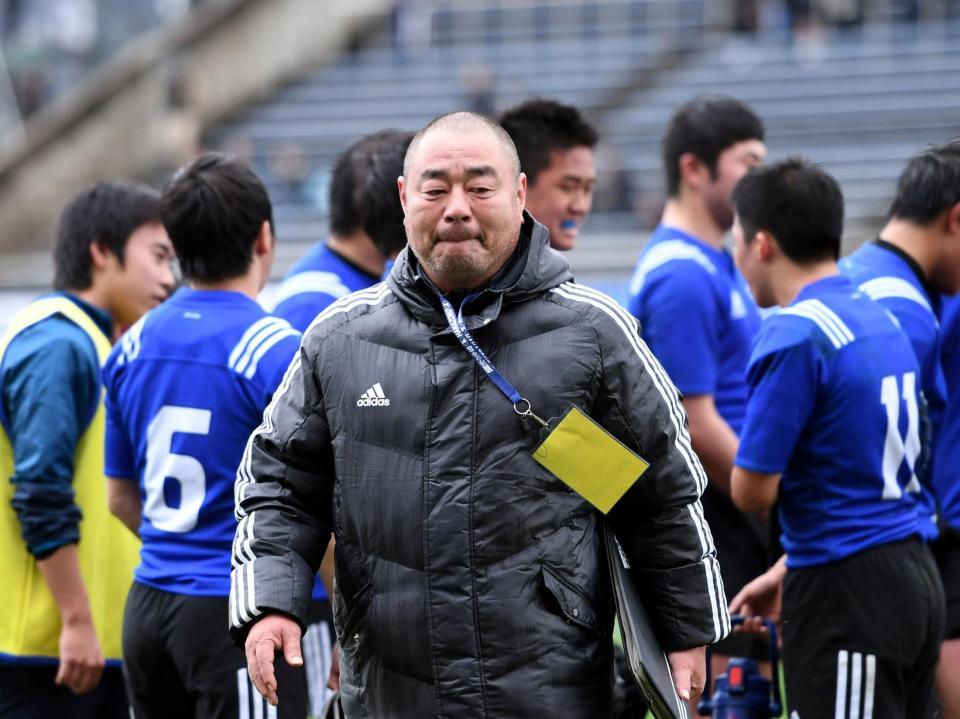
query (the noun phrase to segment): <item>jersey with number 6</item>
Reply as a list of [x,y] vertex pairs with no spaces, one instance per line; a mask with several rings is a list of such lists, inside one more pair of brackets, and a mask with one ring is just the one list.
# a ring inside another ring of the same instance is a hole
[[919,366],[909,340],[885,309],[862,293],[845,277],[831,276],[806,286],[790,306],[764,320],[752,353],[748,373],[751,390],[736,465],[763,474],[780,474],[780,515],[788,566],[796,568],[833,562],[866,549],[920,533],[921,520],[909,495],[921,489],[914,470],[921,449],[919,431]]
[[139,481],[143,508],[140,534],[143,544],[136,580],[162,590],[189,595],[228,596],[230,587],[231,547],[236,528],[233,491],[235,476],[250,433],[261,423],[263,411],[299,347],[300,334],[284,320],[268,315],[255,301],[237,292],[180,289],[170,300],[145,315],[117,344],[104,367],[107,415],[105,474],[111,477]]

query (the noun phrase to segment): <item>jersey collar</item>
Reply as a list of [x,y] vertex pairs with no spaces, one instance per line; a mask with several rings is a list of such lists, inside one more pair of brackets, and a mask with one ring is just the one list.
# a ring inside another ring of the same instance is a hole
[[916,260],[900,247],[879,237],[872,242],[878,247],[893,253],[901,258],[915,275],[930,300],[933,300],[939,296],[937,292],[931,287],[923,270]]

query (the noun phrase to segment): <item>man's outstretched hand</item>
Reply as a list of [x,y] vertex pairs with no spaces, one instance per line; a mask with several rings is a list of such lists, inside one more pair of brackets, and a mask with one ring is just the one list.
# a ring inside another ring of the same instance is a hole
[[737,630],[753,633],[767,631],[762,623],[763,618],[771,619],[778,627],[780,622],[783,581],[786,573],[785,554],[766,572],[750,582],[740,590],[730,603],[730,613],[745,615],[744,623]]
[[705,675],[705,647],[696,647],[696,648],[680,651],[670,652],[668,656],[677,694],[686,701],[696,701],[704,689]]
[[278,704],[276,672],[274,666],[274,658],[277,651],[282,651],[285,660],[292,666],[303,666],[303,661],[300,643],[301,635],[301,628],[294,620],[282,615],[268,615],[252,626],[245,643],[245,649],[248,666],[248,672],[254,685],[263,697],[274,707]]

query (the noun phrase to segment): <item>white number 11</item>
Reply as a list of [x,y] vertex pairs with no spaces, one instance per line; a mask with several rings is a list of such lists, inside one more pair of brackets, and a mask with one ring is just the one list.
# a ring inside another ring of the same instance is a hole
[[916,375],[913,371],[903,374],[902,398],[906,405],[908,423],[906,439],[901,436],[899,426],[901,398],[896,375],[890,375],[883,378],[881,386],[881,403],[885,406],[887,417],[887,427],[882,466],[884,485],[882,498],[893,500],[902,498],[902,491],[898,481],[899,470],[905,458],[911,477],[906,487],[907,492],[920,493],[920,485],[914,471],[916,461],[921,451],[921,444],[919,436],[919,416],[916,391]]

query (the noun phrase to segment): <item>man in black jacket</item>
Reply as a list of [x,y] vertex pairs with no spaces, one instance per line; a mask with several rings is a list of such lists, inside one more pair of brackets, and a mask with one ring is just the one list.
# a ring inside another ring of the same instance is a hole
[[457,338],[466,332],[541,417],[559,417],[573,402],[652,465],[608,514],[630,560],[671,663],[679,694],[688,698],[703,689],[703,646],[725,636],[730,626],[713,545],[698,499],[707,481],[691,447],[678,392],[639,338],[636,321],[603,294],[574,284],[566,261],[549,247],[548,232],[524,212],[526,183],[510,138],[493,121],[466,112],[436,119],[412,140],[399,186],[409,242],[386,283],[338,300],[315,320],[240,464],[236,489],[238,517],[230,622],[235,639],[245,643],[252,680],[270,701],[276,703],[275,650],[293,664],[301,662],[299,643],[312,580],[332,530],[337,535],[335,619],[341,644],[341,692],[348,717],[608,717],[612,690],[612,604],[605,568],[600,513],[530,456],[539,441],[538,424],[518,415],[527,405],[510,402]]

